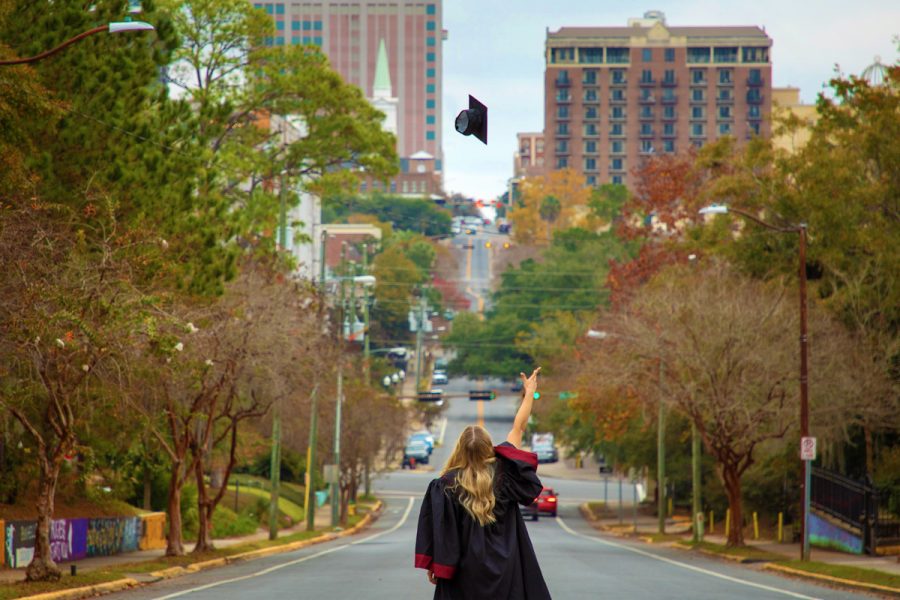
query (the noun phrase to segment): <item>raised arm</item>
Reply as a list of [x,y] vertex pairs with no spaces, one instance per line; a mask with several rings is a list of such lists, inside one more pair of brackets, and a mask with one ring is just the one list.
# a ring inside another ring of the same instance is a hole
[[524,373],[520,373],[523,383],[523,399],[515,417],[513,426],[507,437],[508,442],[518,448],[521,446],[524,434],[527,427],[532,408],[535,393],[537,386],[537,376],[541,368],[539,367],[533,371],[530,377],[526,377]]

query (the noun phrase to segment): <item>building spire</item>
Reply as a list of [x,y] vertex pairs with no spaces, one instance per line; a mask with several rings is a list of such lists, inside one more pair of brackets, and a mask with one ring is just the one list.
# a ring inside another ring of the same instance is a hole
[[385,41],[382,37],[380,41],[376,65],[373,89],[373,96],[376,98],[388,98],[392,97],[392,87]]

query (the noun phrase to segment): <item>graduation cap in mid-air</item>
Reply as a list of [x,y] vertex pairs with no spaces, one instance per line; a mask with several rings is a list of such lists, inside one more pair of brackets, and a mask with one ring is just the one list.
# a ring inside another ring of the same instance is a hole
[[471,95],[469,95],[469,108],[461,111],[457,117],[455,123],[456,130],[460,133],[467,136],[472,135],[487,145],[488,117],[488,111],[487,107]]

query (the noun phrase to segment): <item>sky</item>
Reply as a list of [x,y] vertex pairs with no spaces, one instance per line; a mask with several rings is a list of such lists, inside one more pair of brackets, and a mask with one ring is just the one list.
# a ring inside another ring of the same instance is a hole
[[[802,102],[813,102],[838,65],[844,74],[859,74],[878,54],[886,64],[898,61],[896,36],[900,34],[900,3],[896,0],[765,0],[735,1],[695,0],[654,0],[650,4],[625,0],[443,0],[443,22],[449,36],[443,47],[443,109],[445,190],[485,200],[502,194],[512,173],[517,132],[543,130],[543,96],[544,46],[547,28],[554,31],[564,26],[626,26],[628,17],[638,17],[648,10],[663,10],[669,26],[756,25],[764,28],[772,40],[773,87],[799,86]],[[456,114],[467,106],[470,93],[489,107],[488,145],[454,132]]]

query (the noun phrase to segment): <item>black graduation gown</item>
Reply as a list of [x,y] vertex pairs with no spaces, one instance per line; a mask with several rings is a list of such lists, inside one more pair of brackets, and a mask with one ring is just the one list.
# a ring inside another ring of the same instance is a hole
[[497,458],[494,486],[496,503],[494,512],[496,523],[482,527],[465,510],[454,491],[449,489],[455,479],[452,472],[430,483],[420,511],[415,551],[415,567],[432,570],[438,580],[433,598],[441,600],[541,600],[550,598],[518,505],[530,505],[541,492],[542,485],[536,473],[537,456],[506,443],[494,447]]

